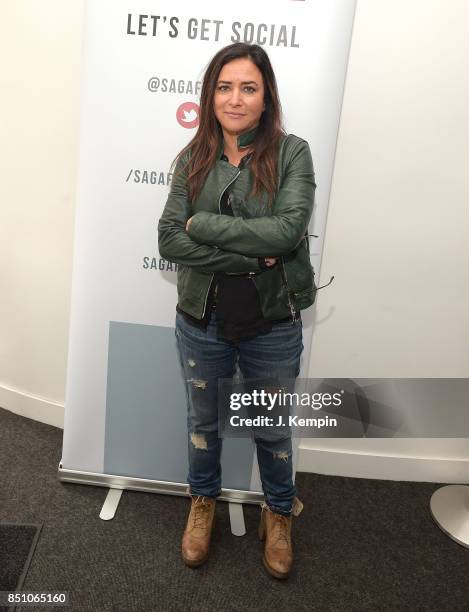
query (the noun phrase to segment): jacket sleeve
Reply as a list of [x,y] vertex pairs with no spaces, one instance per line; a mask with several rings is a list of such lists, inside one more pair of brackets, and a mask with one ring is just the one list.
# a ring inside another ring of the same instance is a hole
[[312,212],[316,185],[310,148],[306,141],[300,140],[292,153],[285,172],[282,183],[273,204],[272,215],[248,219],[226,215],[220,215],[203,211],[197,213],[193,216],[188,232],[189,236],[198,243],[215,246],[251,257],[281,256],[295,249],[306,233]]
[[257,272],[261,271],[258,259],[237,253],[229,252],[215,245],[198,244],[188,234],[185,228],[187,221],[192,215],[191,205],[188,199],[186,182],[187,174],[185,170],[186,160],[178,160],[171,184],[170,192],[163,212],[158,224],[158,243],[160,255],[169,261],[198,269],[202,272],[210,273],[219,272],[234,273]]

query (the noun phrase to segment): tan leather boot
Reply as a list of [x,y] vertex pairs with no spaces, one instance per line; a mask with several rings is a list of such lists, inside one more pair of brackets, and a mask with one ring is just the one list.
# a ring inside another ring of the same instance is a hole
[[280,579],[284,579],[289,576],[293,562],[293,555],[291,537],[292,516],[298,516],[304,506],[296,497],[291,515],[283,515],[275,513],[269,508],[265,502],[262,505],[262,510],[261,519],[259,527],[259,538],[265,541],[265,545],[263,559],[263,563],[267,571],[276,578]]
[[190,567],[197,567],[203,564],[208,557],[211,534],[213,524],[216,499],[202,496],[191,496],[192,500],[186,528],[183,535],[182,542],[182,556],[185,563]]

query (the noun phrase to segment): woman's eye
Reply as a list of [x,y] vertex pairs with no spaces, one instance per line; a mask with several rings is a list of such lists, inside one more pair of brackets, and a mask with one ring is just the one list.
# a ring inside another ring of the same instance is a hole
[[[256,91],[254,87],[250,86],[245,86],[243,89],[243,91],[250,94],[255,92]],[[218,91],[225,92],[229,90],[231,88],[227,85],[220,85],[217,87]]]

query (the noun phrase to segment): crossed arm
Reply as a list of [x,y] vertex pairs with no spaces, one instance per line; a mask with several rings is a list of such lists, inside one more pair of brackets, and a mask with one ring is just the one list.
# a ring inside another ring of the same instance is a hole
[[201,211],[192,216],[188,229],[188,235],[197,243],[213,246],[249,257],[258,257],[281,256],[294,250],[305,235],[311,217],[314,201],[315,186],[313,164],[309,147],[307,142],[301,141],[294,151],[287,168],[282,184],[274,201],[272,215],[262,217],[247,219]]
[[231,273],[260,272],[259,259],[228,251],[215,246],[198,243],[191,238],[186,231],[186,224],[192,213],[191,207],[188,198],[186,183],[186,174],[184,170],[184,161],[179,160],[176,167],[168,199],[158,225],[158,243],[160,255],[169,261],[195,268],[206,273],[222,272]]
[[159,251],[164,258],[208,272],[220,271],[238,273],[262,270],[258,258],[281,256],[293,250],[304,237],[313,209],[315,186],[313,165],[309,145],[301,140],[293,152],[280,188],[273,204],[272,216],[247,219],[202,211],[191,216],[191,208],[187,197],[186,178],[179,162],[173,180],[169,197],[159,224]]

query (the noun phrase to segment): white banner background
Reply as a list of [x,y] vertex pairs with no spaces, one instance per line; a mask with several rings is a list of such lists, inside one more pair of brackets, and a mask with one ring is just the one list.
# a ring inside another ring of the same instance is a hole
[[[198,101],[197,86],[212,55],[223,46],[241,40],[256,42],[257,34],[262,35],[277,78],[287,131],[306,139],[311,146],[317,182],[316,205],[310,231],[320,237],[311,239],[312,262],[318,278],[355,4],[355,0],[325,0],[237,1],[235,15],[227,4],[209,2],[88,0],[86,9],[82,93],[81,141],[78,177],[69,354],[68,363],[62,468],[101,474],[118,474],[162,481],[185,482],[187,467],[184,393],[176,359],[173,333],[176,301],[176,267],[160,259],[157,250],[157,223],[168,194],[170,162],[194,134],[194,128],[183,127],[175,116],[182,103]],[[253,448],[240,446],[251,441],[227,439],[223,459],[224,487],[261,491]],[[300,376],[308,376],[313,308],[303,313],[305,348]],[[237,466],[242,451],[249,461]]]

